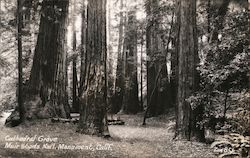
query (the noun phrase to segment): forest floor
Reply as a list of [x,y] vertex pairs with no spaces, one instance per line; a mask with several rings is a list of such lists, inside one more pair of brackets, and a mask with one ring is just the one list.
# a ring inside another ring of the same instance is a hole
[[[39,121],[28,127],[24,125],[12,128],[8,128],[3,125],[5,120],[8,115],[7,113],[2,113],[2,117],[0,117],[0,157],[21,158],[45,158],[49,157],[54,158],[58,157],[63,158],[76,158],[81,157],[85,158],[96,157],[105,157],[109,158],[114,157],[133,157],[144,158],[149,157],[149,158],[172,157],[170,158],[179,157],[215,157],[209,145],[196,142],[182,141],[177,141],[173,140],[174,134],[174,126],[175,122],[173,116],[165,115],[158,117],[147,119],[147,126],[141,126],[143,115],[120,115],[120,119],[125,120],[125,125],[112,125],[108,127],[112,138],[108,139],[80,134],[81,133],[76,133],[77,124],[69,123],[53,123],[49,120],[45,120]],[[13,144],[17,143],[17,145],[26,144],[29,146],[23,146],[25,149],[14,149],[6,148],[6,144],[11,142],[7,140],[7,136],[11,137],[18,136],[23,137],[27,135],[29,137],[37,136],[34,142],[12,142]],[[46,144],[52,144],[52,149],[43,149],[45,142],[38,141],[38,137],[42,137],[58,138],[55,142],[49,142]],[[79,146],[84,147],[81,149],[60,149],[57,147],[64,145],[62,144],[74,147]],[[40,145],[40,149],[26,149],[36,143]]]

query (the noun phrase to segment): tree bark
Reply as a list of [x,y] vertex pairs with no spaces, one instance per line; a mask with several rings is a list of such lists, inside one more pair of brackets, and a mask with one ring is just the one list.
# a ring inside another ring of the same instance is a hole
[[141,30],[141,47],[140,54],[141,52],[140,56],[141,54],[140,59],[140,107],[141,105],[140,110],[143,110],[144,106],[143,95],[143,61],[144,63],[143,58],[143,53],[144,39],[143,28],[141,28],[142,32]]
[[73,79],[73,90],[72,88],[73,92],[73,96],[72,99],[73,97],[72,101],[73,99],[72,108],[72,112],[79,112],[79,107],[78,100],[77,89],[78,85],[77,76],[77,69],[76,67],[77,57],[74,57],[72,65],[73,69],[73,77],[72,75]]
[[[86,45],[86,35],[87,37],[86,27],[87,23],[86,22],[86,7],[83,3],[82,17],[81,36],[81,59],[80,76],[80,80],[78,94],[79,99],[82,95],[85,85],[85,81],[87,70],[87,62]],[[85,3],[85,0],[84,1]]]
[[72,14],[73,14],[72,21],[72,29],[73,35],[72,40],[72,44],[73,48],[72,46],[74,53],[76,50],[77,44],[76,33],[76,29],[75,25],[76,21],[76,2],[77,1],[73,0],[73,4],[72,11],[73,9]]
[[23,102],[23,82],[22,59],[22,27],[23,23],[22,12],[22,8],[20,0],[17,0],[17,13],[18,31],[17,37],[18,43],[18,103],[20,118],[20,122],[23,122],[25,119],[25,110]]
[[196,132],[194,128],[194,119],[192,115],[192,111],[191,106],[186,100],[197,90],[197,85],[199,84],[197,76],[196,65],[198,62],[198,49],[196,27],[196,0],[185,1],[179,0],[178,3],[178,12],[177,16],[179,16],[177,21],[179,30],[178,31],[178,41],[177,45],[178,55],[178,85],[177,102],[176,135],[176,139],[185,139],[190,140],[192,132]]
[[170,82],[171,92],[172,104],[175,108],[175,112],[177,116],[177,101],[178,77],[178,53],[179,49],[178,45],[179,41],[180,25],[180,0],[177,0],[175,6],[176,9],[175,10],[176,20],[174,26],[175,29],[174,30],[175,33],[174,34],[173,45],[174,49],[171,54],[171,69]]
[[207,13],[207,32],[210,33],[211,31],[211,19],[212,15],[211,11],[212,13],[211,6],[211,0],[208,0],[207,3],[207,9],[206,7]]
[[80,115],[80,119],[78,128],[78,132],[86,134],[102,136],[109,136],[107,118],[107,88],[106,61],[107,57],[106,46],[106,0],[89,0],[87,10],[87,33],[88,31],[87,40],[87,53],[88,59],[87,63],[88,67],[88,72],[86,76],[86,88],[81,99],[81,107]]
[[26,116],[27,119],[44,118],[57,117],[61,117],[65,118],[69,117],[69,107],[67,99],[66,84],[66,63],[65,38],[67,19],[69,0],[56,0],[52,1],[48,0],[44,0],[42,4],[40,26],[37,43],[35,51],[29,84],[28,93],[25,98]]
[[115,59],[113,53],[114,55],[113,49],[112,42],[111,44],[112,38],[112,19],[111,10],[113,9],[112,6],[112,1],[107,1],[107,24],[108,22],[107,27],[107,48],[108,46],[107,53],[107,74],[108,78],[107,79],[108,85],[107,89],[108,91],[107,93],[109,109],[112,105],[112,97],[114,94],[114,86],[115,78],[113,74],[114,68],[113,69],[114,59]]
[[[73,72],[72,76],[73,80],[72,91],[73,89],[72,96],[72,107],[71,111],[74,112],[79,112],[79,106],[78,101],[79,99],[77,94],[78,90],[78,86],[77,71],[76,65],[77,61],[77,56],[75,56],[73,59],[72,64],[72,68]],[[73,51],[76,55],[77,52],[76,53],[77,46],[76,29],[75,25],[76,19],[76,1],[74,0],[73,3],[73,7],[72,12],[73,16],[72,21],[73,21],[72,23],[73,27],[72,25],[73,38],[72,39]]]

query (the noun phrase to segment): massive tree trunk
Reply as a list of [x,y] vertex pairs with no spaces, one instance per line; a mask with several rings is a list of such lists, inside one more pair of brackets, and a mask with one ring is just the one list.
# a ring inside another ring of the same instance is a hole
[[87,53],[88,59],[87,63],[88,67],[88,72],[86,78],[87,85],[82,97],[81,102],[81,108],[80,115],[80,119],[78,129],[79,132],[92,135],[105,136],[109,135],[108,131],[107,118],[107,89],[106,62],[107,58],[106,45],[106,0],[89,0],[87,10],[87,33],[88,31],[87,40]]
[[124,34],[124,28],[125,18],[123,8],[124,8],[124,4],[123,0],[120,0],[120,15],[119,13],[120,18],[119,31],[118,50],[118,56],[116,74],[115,89],[115,93],[112,100],[111,111],[112,113],[116,113],[119,112],[122,106],[123,97],[124,91],[124,78],[125,76],[123,74],[124,66],[123,61],[124,63],[124,52],[122,51]]
[[66,88],[66,56],[65,45],[66,41],[65,38],[67,19],[69,0],[60,1],[62,0],[56,0],[52,1],[48,0],[44,0],[42,4],[41,16],[39,33],[36,47],[33,62],[30,79],[28,87],[28,92],[25,97],[26,118],[28,119],[56,117],[69,117],[69,108],[67,99]]
[[196,29],[196,0],[185,1],[179,0],[178,3],[178,25],[179,30],[178,31],[178,41],[177,45],[178,55],[178,84],[177,103],[177,107],[176,130],[176,139],[190,139],[192,132],[196,132],[196,129],[194,129],[194,120],[192,115],[192,111],[191,106],[187,100],[197,89],[198,84],[198,80],[196,68],[196,65],[198,62],[197,36]]
[[125,35],[124,42],[124,46],[125,64],[125,82],[123,99],[122,112],[129,113],[137,113],[140,109],[138,94],[138,89],[137,68],[137,31],[136,20],[135,11],[130,11],[128,14],[128,20],[126,30],[127,30]]

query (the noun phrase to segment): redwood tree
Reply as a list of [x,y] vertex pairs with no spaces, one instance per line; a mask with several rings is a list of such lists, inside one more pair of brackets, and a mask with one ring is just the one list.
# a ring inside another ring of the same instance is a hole
[[146,49],[147,55],[149,58],[147,61],[147,110],[146,112],[148,115],[155,116],[163,112],[165,107],[167,103],[166,101],[167,96],[166,89],[168,82],[168,77],[166,65],[166,59],[165,61],[166,56],[163,52],[163,45],[161,37],[160,29],[161,25],[160,24],[162,20],[162,16],[160,12],[159,0],[147,0],[146,3],[147,24],[146,31]]
[[116,78],[115,83],[115,93],[112,99],[111,112],[112,113],[117,113],[121,109],[122,105],[124,90],[124,76],[125,78],[123,71],[124,73],[124,51],[122,51],[124,34],[124,31],[125,17],[123,9],[124,9],[124,1],[122,0],[120,0],[120,8],[119,19],[120,17],[119,31],[118,48],[117,52],[118,56],[117,61]]
[[27,93],[24,99],[24,103],[26,111],[26,119],[44,118],[55,117],[69,117],[69,108],[67,99],[66,88],[66,57],[65,42],[66,44],[65,36],[66,30],[69,1],[67,0],[44,0],[42,3],[41,15],[39,32],[33,60],[33,64],[31,72],[30,80],[27,89]]
[[125,68],[125,73],[124,90],[123,99],[122,112],[129,113],[137,113],[140,109],[138,94],[138,89],[137,68],[137,28],[135,12],[136,13],[134,10],[128,12],[128,18],[124,40],[124,50]]
[[78,129],[79,132],[86,134],[102,136],[108,136],[107,113],[107,87],[106,62],[107,58],[106,43],[106,0],[89,0],[87,8],[87,37],[86,41],[87,51],[87,72],[85,81],[87,82],[86,87],[83,92],[83,95],[81,99],[81,104],[80,119]]
[[[87,62],[86,45],[86,34],[87,36],[86,31],[86,8],[85,4],[84,5],[83,3],[82,15],[81,13],[82,18],[81,31],[81,52],[80,61],[81,59],[80,76],[79,87],[78,94],[78,98],[80,98],[83,92],[85,86],[85,82],[87,66]],[[85,3],[85,0],[84,1],[84,3]]]
[[[79,112],[79,108],[77,91],[78,86],[77,71],[76,64],[77,66],[77,61],[78,59],[76,55],[73,59],[72,64],[72,68],[73,72],[72,76],[73,80],[72,87],[72,106],[71,111],[74,112]],[[73,36],[72,40],[73,50],[72,50],[75,54],[76,52],[77,46],[76,29],[75,25],[76,19],[76,1],[74,0],[73,2],[73,6],[72,13],[73,11],[72,15],[73,13],[72,22],[72,28]]]
[[22,68],[23,70],[22,63],[22,29],[23,21],[22,14],[23,16],[22,9],[22,5],[20,0],[17,0],[17,16],[18,32],[17,36],[18,46],[18,105],[20,117],[20,121],[22,121],[24,120],[25,108],[24,110],[23,99],[23,75]]
[[178,17],[177,21],[178,25],[177,47],[178,59],[178,83],[177,102],[176,135],[177,139],[190,139],[191,133],[196,132],[196,130],[193,125],[194,123],[192,117],[192,111],[191,106],[187,100],[197,89],[199,83],[197,75],[196,66],[198,62],[197,36],[196,29],[196,0],[192,0],[186,1],[178,0]]

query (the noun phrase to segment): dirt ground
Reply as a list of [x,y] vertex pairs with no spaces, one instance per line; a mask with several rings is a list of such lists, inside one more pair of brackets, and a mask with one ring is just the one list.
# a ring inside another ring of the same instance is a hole
[[[141,158],[182,157],[215,157],[209,145],[195,142],[181,141],[177,141],[173,140],[174,132],[174,120],[173,116],[168,116],[164,115],[156,118],[151,118],[147,120],[147,126],[141,126],[142,120],[142,115],[121,115],[120,118],[125,121],[125,125],[113,125],[108,127],[112,138],[108,139],[80,134],[76,132],[77,125],[69,123],[53,123],[49,120],[45,120],[39,121],[29,126],[24,125],[13,128],[6,128],[3,124],[8,114],[4,113],[0,120],[0,157],[19,158],[74,158],[89,158],[91,157],[100,158],[122,157]],[[35,140],[30,142],[27,141],[23,142],[12,142],[8,139],[15,136],[24,137],[35,138]],[[24,145],[22,150],[20,146],[15,149],[10,149],[9,143],[20,145]],[[39,145],[39,149],[33,149],[35,144]],[[51,148],[45,146],[51,144]],[[42,138],[48,138],[46,140]]]

